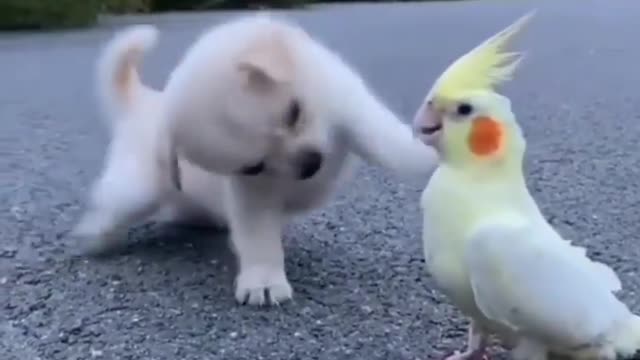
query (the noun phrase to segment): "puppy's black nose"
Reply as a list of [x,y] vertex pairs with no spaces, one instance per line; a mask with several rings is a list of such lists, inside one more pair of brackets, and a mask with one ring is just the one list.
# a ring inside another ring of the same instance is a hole
[[305,180],[310,178],[314,176],[320,169],[323,161],[323,157],[321,153],[317,151],[313,150],[306,150],[299,153],[297,162],[298,172],[298,178],[301,180]]

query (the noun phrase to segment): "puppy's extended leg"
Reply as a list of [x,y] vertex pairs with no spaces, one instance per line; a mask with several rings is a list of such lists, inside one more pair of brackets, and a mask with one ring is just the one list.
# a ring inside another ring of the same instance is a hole
[[404,123],[363,85],[358,89],[354,89],[351,95],[349,105],[342,108],[344,120],[342,124],[354,152],[366,161],[382,167],[402,176],[429,176],[436,168],[438,161],[438,157],[435,150],[425,145],[413,135],[411,127]]
[[254,305],[262,305],[269,299],[272,304],[277,304],[292,297],[292,289],[287,279],[284,264],[284,251],[282,241],[282,228],[285,220],[279,195],[252,183],[252,179],[235,178],[230,181],[227,201],[229,221],[233,246],[238,259],[239,271],[236,281],[235,296],[238,302]]
[[170,182],[162,176],[162,168],[152,153],[136,151],[130,142],[135,139],[117,136],[111,144],[103,172],[93,185],[91,191],[87,210],[73,230],[72,235],[82,239],[81,247],[85,252],[93,254],[100,253],[124,242],[126,238],[122,233],[130,225],[145,218],[158,209],[162,199],[167,199],[167,193],[172,190]]

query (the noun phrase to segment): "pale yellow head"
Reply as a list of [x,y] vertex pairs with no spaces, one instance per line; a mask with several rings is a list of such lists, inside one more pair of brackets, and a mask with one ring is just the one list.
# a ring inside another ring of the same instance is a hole
[[413,123],[415,133],[427,144],[433,146],[439,151],[442,161],[455,165],[495,163],[502,160],[507,153],[522,153],[524,149],[524,142],[512,111],[509,99],[497,93],[494,88],[511,79],[524,54],[517,52],[508,52],[504,49],[535,13],[530,12],[459,58],[446,69],[435,82],[415,116]]

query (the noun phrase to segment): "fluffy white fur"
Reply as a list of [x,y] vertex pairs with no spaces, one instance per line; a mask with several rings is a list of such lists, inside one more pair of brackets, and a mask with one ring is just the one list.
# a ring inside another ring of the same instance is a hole
[[[142,57],[156,42],[157,30],[149,25],[133,26],[117,34],[106,46],[98,65],[98,91],[112,134],[103,172],[93,186],[88,208],[75,230],[75,234],[83,237],[95,252],[126,238],[121,232],[134,223],[157,215],[169,220],[190,220],[203,218],[228,227],[239,265],[235,288],[236,300],[250,304],[277,303],[292,297],[292,289],[285,274],[282,228],[291,216],[323,206],[347,172],[356,156],[398,174],[428,176],[438,162],[435,152],[413,137],[410,127],[399,120],[367,87],[362,78],[335,54],[296,25],[269,15],[259,14],[236,19],[208,30],[192,45],[171,75],[163,91],[155,91],[140,82],[136,69]],[[262,163],[263,171],[255,175],[242,175],[241,169]],[[295,111],[294,102],[299,105],[299,117]],[[176,186],[176,177],[181,185],[181,191]]]

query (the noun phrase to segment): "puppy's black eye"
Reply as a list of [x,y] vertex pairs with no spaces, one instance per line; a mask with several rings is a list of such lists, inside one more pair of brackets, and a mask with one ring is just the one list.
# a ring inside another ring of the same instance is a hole
[[458,115],[465,116],[471,114],[473,111],[473,106],[467,103],[462,103],[460,104],[459,104],[456,111]]
[[262,161],[258,163],[257,164],[244,167],[239,171],[241,175],[253,176],[258,175],[264,171],[266,166],[265,165],[264,161]]
[[295,100],[293,100],[290,105],[286,116],[285,123],[288,128],[295,128],[298,123],[300,119],[301,111],[301,107],[299,101]]

